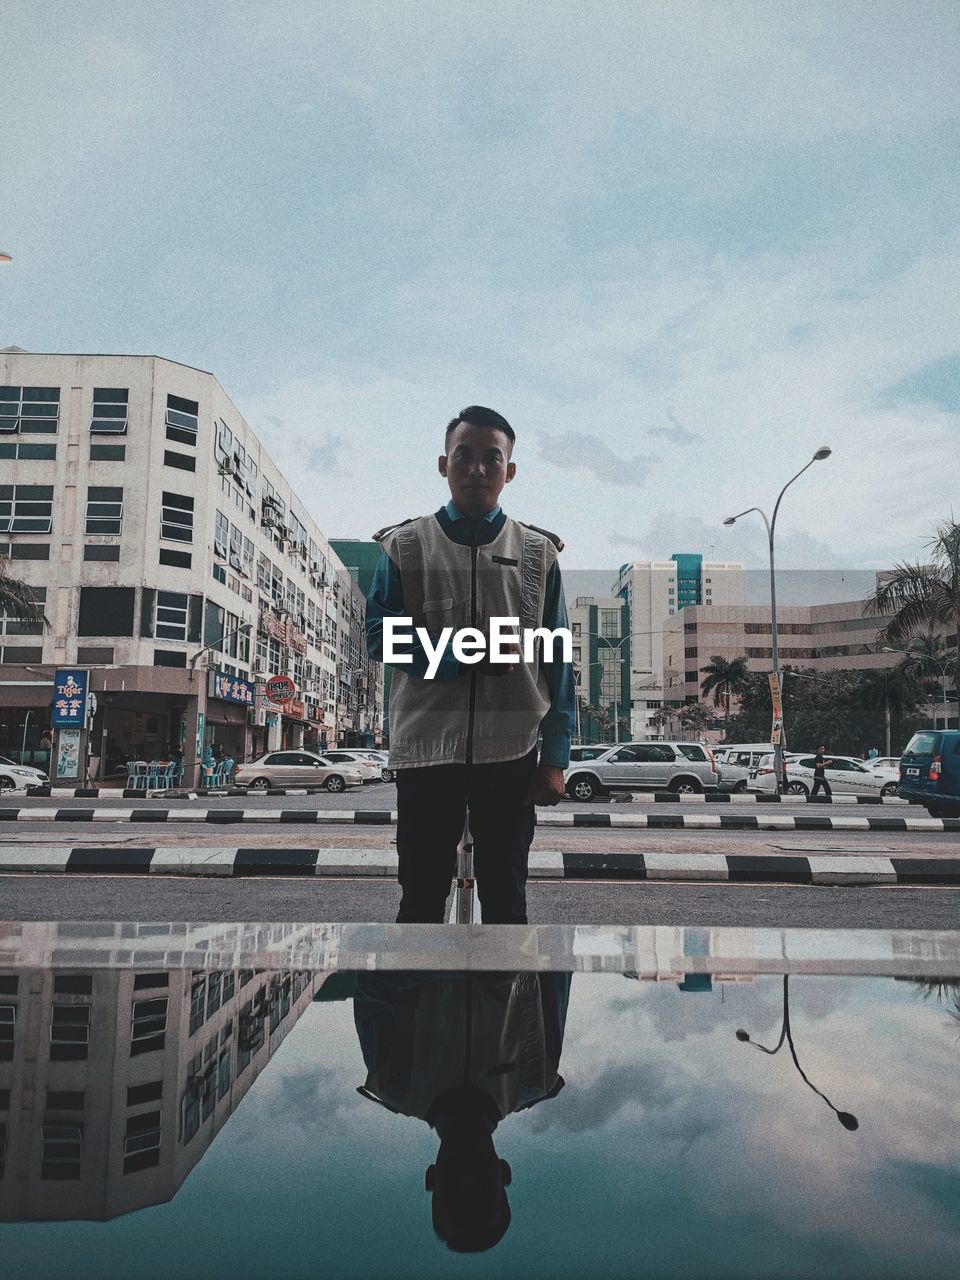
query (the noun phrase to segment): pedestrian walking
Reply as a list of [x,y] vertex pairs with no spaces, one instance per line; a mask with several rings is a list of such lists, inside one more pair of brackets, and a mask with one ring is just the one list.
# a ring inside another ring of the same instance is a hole
[[368,653],[383,662],[383,620],[410,617],[435,646],[433,662],[420,637],[410,637],[408,664],[394,663],[390,705],[390,768],[397,771],[397,848],[402,896],[397,922],[441,922],[468,810],[482,918],[485,923],[526,923],[527,862],[535,824],[535,804],[554,805],[564,796],[564,778],[575,715],[573,670],[547,642],[536,645],[532,661],[498,664],[485,654],[480,662],[464,662],[454,654],[450,637],[437,658],[439,636],[471,626],[488,636],[491,618],[518,618],[521,629],[568,627],[558,557],[563,544],[556,535],[509,518],[499,504],[501,491],[515,476],[515,431],[499,413],[480,406],[469,406],[448,424],[438,470],[449,486],[450,501],[434,513],[388,527],[375,535],[382,552],[368,595],[366,624]]
[[824,759],[825,745],[821,744],[817,749],[817,753],[814,760],[814,780],[810,798],[816,797],[820,789],[824,791],[826,798],[832,798],[832,791],[829,783],[825,777],[825,769],[833,764],[833,759]]
[[873,760],[879,757],[879,751],[875,746],[871,746],[867,753],[867,760]]

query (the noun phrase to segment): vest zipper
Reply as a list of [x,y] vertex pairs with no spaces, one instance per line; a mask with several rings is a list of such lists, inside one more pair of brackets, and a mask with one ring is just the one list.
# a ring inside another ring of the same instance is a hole
[[[466,751],[466,761],[468,765],[473,763],[473,740],[477,678],[476,665],[471,668],[468,723]],[[471,548],[471,626],[476,627],[477,623],[477,571],[478,547],[474,544]]]

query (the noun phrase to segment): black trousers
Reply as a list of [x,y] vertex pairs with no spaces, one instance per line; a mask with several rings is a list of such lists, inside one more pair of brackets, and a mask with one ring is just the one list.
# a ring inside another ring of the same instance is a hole
[[446,900],[456,868],[456,855],[468,810],[478,892],[483,923],[527,923],[525,892],[528,854],[535,830],[535,807],[523,801],[536,766],[535,750],[523,758],[502,763],[479,765],[447,765],[400,769],[397,774],[398,815],[397,844],[402,895],[397,923],[443,923]]
[[820,789],[824,790],[826,798],[832,798],[832,791],[830,785],[825,778],[819,777],[815,774],[811,793],[811,797],[815,797]]

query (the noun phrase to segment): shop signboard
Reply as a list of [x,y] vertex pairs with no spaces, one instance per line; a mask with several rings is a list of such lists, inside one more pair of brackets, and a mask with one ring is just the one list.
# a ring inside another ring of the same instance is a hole
[[85,724],[88,687],[88,672],[83,669],[57,669],[54,678],[54,693],[51,724],[58,728],[83,728]]
[[268,678],[265,683],[265,697],[275,703],[288,703],[296,697],[297,691],[295,684],[289,676],[277,674]]
[[282,712],[285,717],[301,720],[306,720],[306,706],[304,702],[295,698],[283,703]]
[[214,669],[209,672],[208,696],[244,706],[252,707],[254,703],[254,685],[250,682],[232,675],[224,671]]
[[58,779],[72,779],[79,777],[79,763],[81,730],[77,728],[61,728],[57,736],[57,757],[56,774]]

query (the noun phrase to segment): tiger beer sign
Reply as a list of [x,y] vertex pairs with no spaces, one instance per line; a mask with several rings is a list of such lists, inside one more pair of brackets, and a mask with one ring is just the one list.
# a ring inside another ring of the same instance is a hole
[[285,675],[276,675],[268,678],[265,683],[264,692],[267,699],[271,702],[282,705],[288,703],[296,697],[297,689],[292,679]]

